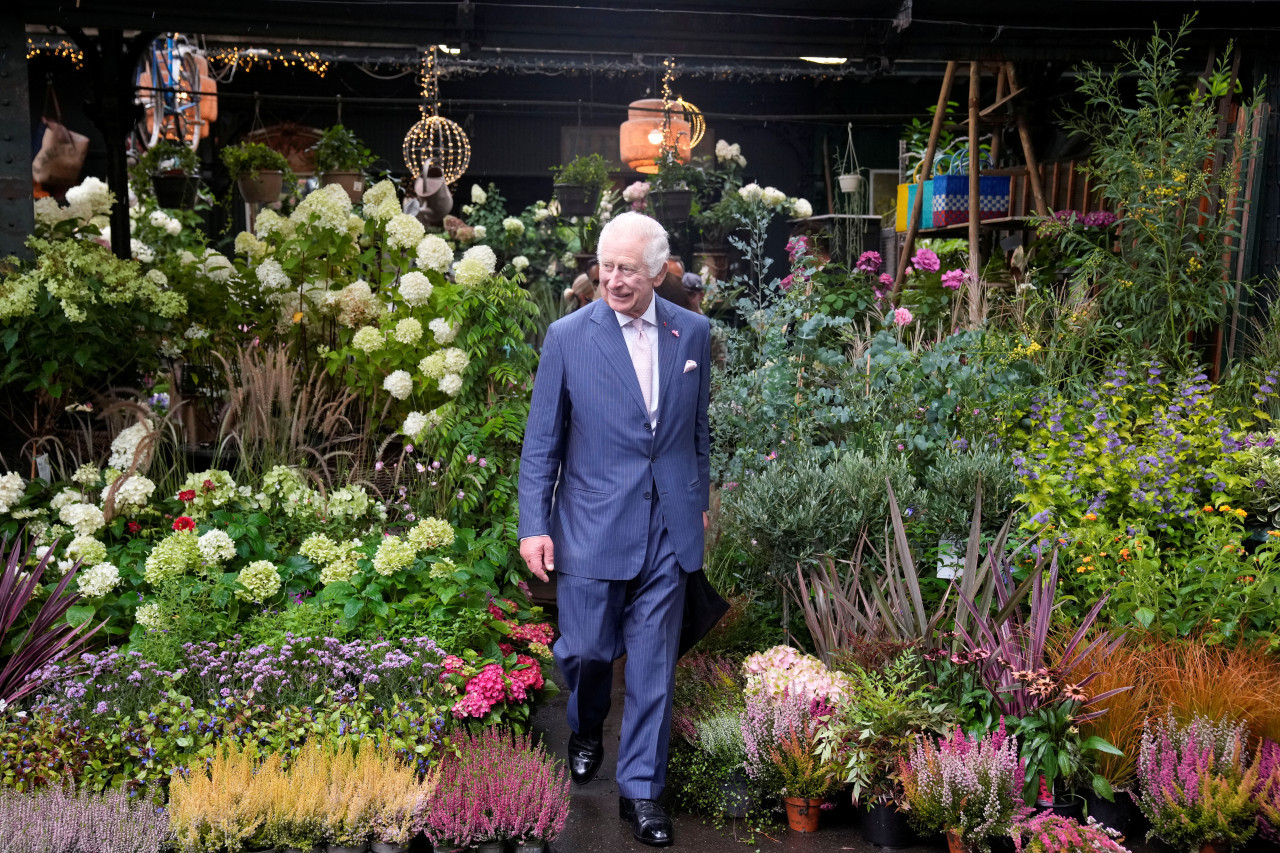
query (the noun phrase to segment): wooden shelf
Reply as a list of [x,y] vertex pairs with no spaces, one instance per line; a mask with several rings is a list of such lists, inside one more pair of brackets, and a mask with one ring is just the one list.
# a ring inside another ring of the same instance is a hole
[[[979,228],[1004,228],[1008,230],[1014,230],[1028,227],[1025,221],[1026,217],[1018,216],[1008,216],[981,220],[979,222]],[[918,233],[923,234],[929,234],[962,231],[968,231],[968,221],[952,225],[925,229],[920,229]]]

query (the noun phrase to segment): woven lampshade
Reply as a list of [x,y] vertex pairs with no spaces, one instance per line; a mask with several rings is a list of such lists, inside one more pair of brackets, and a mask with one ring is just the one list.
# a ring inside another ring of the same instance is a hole
[[662,99],[640,99],[629,104],[628,119],[620,127],[620,158],[629,168],[644,174],[654,174],[658,171],[655,162],[664,146],[674,149],[679,160],[687,164],[691,158],[691,126],[676,108],[672,110],[666,123],[665,137],[656,143],[650,140],[651,133],[663,134],[664,125],[664,103]]

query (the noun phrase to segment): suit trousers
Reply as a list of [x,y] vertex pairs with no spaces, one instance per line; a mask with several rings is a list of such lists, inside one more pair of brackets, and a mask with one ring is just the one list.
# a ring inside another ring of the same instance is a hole
[[562,574],[556,584],[561,636],[554,646],[555,658],[569,690],[568,723],[575,732],[588,733],[598,730],[609,712],[614,661],[626,654],[625,674],[626,690],[616,777],[621,797],[657,799],[665,786],[675,668],[684,606],[686,578],[667,535],[655,483],[651,510],[647,551],[639,575],[628,580],[601,580]]

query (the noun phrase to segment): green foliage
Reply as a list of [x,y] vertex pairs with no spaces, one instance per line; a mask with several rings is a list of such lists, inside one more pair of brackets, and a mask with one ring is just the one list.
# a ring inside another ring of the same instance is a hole
[[312,148],[316,171],[322,174],[337,172],[360,172],[371,166],[375,159],[371,151],[353,132],[339,124],[327,128]]
[[[1245,170],[1230,168],[1211,173],[1216,156],[1229,156],[1227,139],[1219,139],[1217,103],[1230,86],[1232,59],[1230,47],[1218,56],[1212,73],[1198,85],[1186,87],[1180,65],[1187,50],[1181,44],[1192,24],[1189,17],[1172,36],[1156,30],[1146,45],[1120,44],[1126,60],[1108,72],[1086,62],[1076,84],[1087,105],[1068,116],[1068,126],[1092,143],[1092,156],[1083,170],[1107,207],[1117,213],[1124,238],[1098,247],[1080,229],[1060,228],[1051,217],[1042,221],[1043,228],[1057,229],[1062,247],[1077,262],[1076,281],[1097,287],[1099,312],[1087,330],[1089,338],[1103,338],[1129,352],[1141,351],[1181,367],[1191,367],[1198,359],[1188,346],[1189,332],[1201,332],[1221,320],[1228,305],[1220,262],[1225,239],[1235,234],[1234,209],[1217,199],[1234,198]],[[1123,83],[1137,78],[1137,103],[1129,101]],[[1202,212],[1200,201],[1210,196],[1208,211]]]
[[223,148],[220,155],[233,180],[243,177],[256,178],[261,170],[272,171],[290,172],[287,159],[280,153],[261,143],[243,142],[237,145]]
[[598,152],[587,155],[579,155],[568,163],[553,168],[555,184],[579,186],[601,192],[612,185],[607,162]]
[[190,147],[182,143],[169,140],[162,140],[142,154],[131,169],[131,176],[138,185],[150,187],[149,177],[153,175],[179,173],[191,176],[198,176],[200,171],[200,163],[195,151]]

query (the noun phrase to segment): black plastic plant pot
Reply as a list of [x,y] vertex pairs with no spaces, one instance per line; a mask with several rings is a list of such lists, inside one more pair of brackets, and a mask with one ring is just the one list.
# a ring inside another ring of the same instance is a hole
[[891,804],[882,805],[878,804],[873,806],[862,815],[861,822],[862,837],[869,844],[888,849],[897,849],[915,846],[919,839],[907,820],[907,815]]
[[193,208],[196,202],[199,186],[199,178],[183,174],[172,175],[153,175],[151,180],[158,204],[161,208],[185,210]]
[[1137,822],[1134,817],[1140,816],[1137,807],[1127,791],[1115,791],[1114,802],[1110,802],[1092,792],[1087,793],[1085,797],[1086,813],[1100,824],[1115,830],[1127,838],[1132,835]]
[[593,187],[573,184],[554,184],[555,195],[560,207],[560,215],[564,218],[590,216],[595,215],[599,194]]

